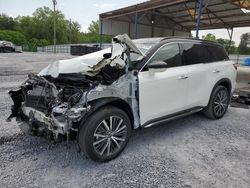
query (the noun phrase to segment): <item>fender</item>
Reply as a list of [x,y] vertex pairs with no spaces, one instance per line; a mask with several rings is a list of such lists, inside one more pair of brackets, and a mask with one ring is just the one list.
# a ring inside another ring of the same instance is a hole
[[213,88],[212,92],[215,88],[216,87],[219,85],[222,85],[226,87],[231,94],[232,85],[231,80],[227,78],[223,78],[218,81],[217,82]]
[[89,102],[89,103],[91,107],[90,111],[86,114],[83,117],[80,121],[79,128],[79,129],[83,126],[84,126],[85,121],[95,112],[102,107],[109,104],[117,107],[122,109],[123,110],[127,113],[131,120],[132,126],[133,124],[133,115],[132,110],[130,106],[126,101],[121,99],[122,98],[112,97],[106,97],[104,98],[100,98]]
[[226,78],[224,78],[220,79],[219,81],[217,81],[212,90],[210,94],[209,100],[208,103],[210,102],[212,94],[216,87],[219,85],[225,86],[228,90],[230,94],[231,97],[232,93],[232,90],[231,92],[232,86],[232,84],[230,79]]

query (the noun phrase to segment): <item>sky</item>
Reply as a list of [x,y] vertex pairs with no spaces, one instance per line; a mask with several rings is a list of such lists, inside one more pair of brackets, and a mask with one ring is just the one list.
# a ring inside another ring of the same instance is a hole
[[[130,5],[137,4],[146,0],[57,0],[58,3],[56,8],[63,12],[63,13],[67,19],[71,19],[78,22],[82,27],[81,31],[86,31],[88,27],[92,20],[98,20],[98,15],[101,13]],[[37,8],[45,6],[52,8],[52,0],[0,0],[0,13],[4,13],[12,17],[32,15],[32,14]],[[229,39],[229,37],[226,29],[221,29],[217,30],[208,30],[200,31],[199,36],[205,35],[209,33],[213,34],[218,38],[224,38]],[[240,37],[242,33],[250,32],[250,27],[246,28],[237,28],[234,30],[233,39],[236,43],[238,45],[240,41]],[[195,31],[192,31],[193,35],[195,36]]]

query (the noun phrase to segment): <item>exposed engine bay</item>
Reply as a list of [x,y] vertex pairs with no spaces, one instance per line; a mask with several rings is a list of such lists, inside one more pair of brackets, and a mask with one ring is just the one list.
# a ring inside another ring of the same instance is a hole
[[107,99],[111,100],[120,99],[126,102],[131,107],[134,121],[134,126],[136,129],[139,125],[138,98],[137,100],[138,80],[136,70],[131,69],[132,64],[130,53],[133,52],[141,58],[145,55],[137,48],[126,34],[114,37],[112,49],[106,49],[69,60],[64,60],[53,63],[44,69],[37,75],[29,74],[28,79],[16,90],[8,91],[14,103],[12,107],[12,113],[7,120],[15,117],[18,122],[21,129],[26,132],[40,136],[46,136],[52,140],[69,139],[74,138],[82,121],[98,107],[97,100],[103,99]]

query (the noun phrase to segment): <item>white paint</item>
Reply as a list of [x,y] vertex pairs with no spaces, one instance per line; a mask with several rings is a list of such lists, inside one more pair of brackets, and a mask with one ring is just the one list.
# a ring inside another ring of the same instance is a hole
[[150,120],[157,118],[180,111],[186,109],[188,80],[186,79],[180,80],[179,77],[188,73],[186,66],[181,66],[183,67],[179,67],[164,69],[160,71],[160,69],[154,71],[145,71],[139,73],[139,103],[141,124],[143,124]]
[[[233,66],[234,62],[230,61],[220,61],[222,62],[217,62],[205,64],[200,64],[185,66],[163,69],[158,69],[140,72],[139,73],[139,104],[141,125],[153,119],[162,117],[178,112],[196,107],[203,107],[207,106],[210,98],[211,93],[216,83],[223,78],[227,78],[231,81],[232,85],[232,92],[235,88],[236,82],[236,71]],[[187,79],[178,79],[183,75],[187,76]]]

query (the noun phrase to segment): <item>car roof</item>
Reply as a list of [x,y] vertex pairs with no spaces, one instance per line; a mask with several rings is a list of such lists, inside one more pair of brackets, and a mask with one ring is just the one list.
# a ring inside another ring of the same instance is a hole
[[188,42],[204,44],[210,45],[214,45],[222,47],[221,45],[215,42],[206,40],[199,39],[188,37],[172,36],[168,37],[158,37],[146,38],[134,39],[133,42],[138,43],[149,43],[156,44],[160,43],[177,42]]
[[155,44],[160,42],[165,38],[163,37],[156,37],[152,38],[147,38],[133,39],[132,41],[135,43],[145,43],[143,44],[148,43]]
[[204,40],[195,38],[179,37],[167,37],[163,39],[162,42],[166,41],[167,42],[187,42],[198,43],[212,45],[220,46],[221,45],[217,43],[212,41]]

